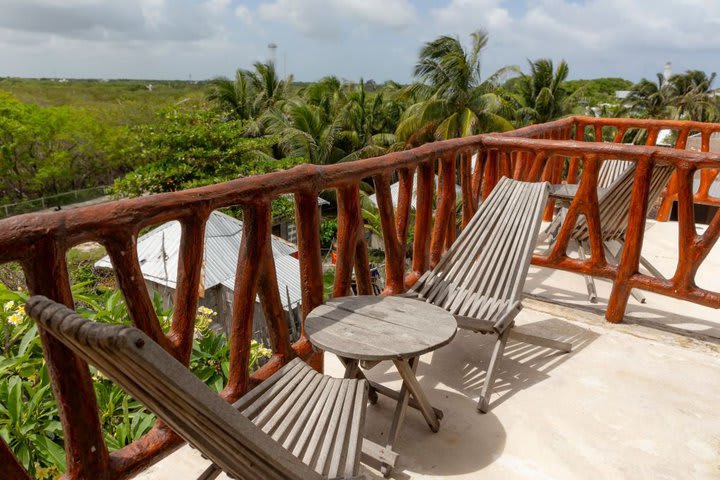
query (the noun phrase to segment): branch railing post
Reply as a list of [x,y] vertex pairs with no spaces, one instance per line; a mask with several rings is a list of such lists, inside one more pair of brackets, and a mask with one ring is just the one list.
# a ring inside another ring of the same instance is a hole
[[433,200],[435,172],[434,159],[426,159],[417,166],[417,175],[418,183],[417,188],[416,211],[413,245],[412,271],[406,278],[405,282],[407,287],[414,285],[417,281],[430,266],[430,249],[433,220],[433,213],[432,208]]
[[[71,480],[94,479],[103,480],[112,478],[109,469],[109,455],[100,425],[97,402],[88,366],[85,362],[43,329],[39,329],[39,334],[54,392],[65,437],[66,477]],[[36,246],[32,259],[26,259],[22,265],[30,293],[34,295],[43,295],[70,308],[74,307],[64,249],[62,249],[50,238]]]
[[609,299],[606,316],[607,320],[613,323],[620,323],[623,319],[625,310],[631,291],[631,278],[638,272],[646,222],[650,184],[653,167],[653,161],[651,157],[646,157],[638,160],[635,175],[628,216],[628,226],[617,272]]
[[235,401],[247,391],[249,382],[249,373],[248,373],[255,303],[263,262],[258,260],[265,258],[266,250],[271,250],[271,246],[266,240],[271,227],[271,212],[268,200],[258,200],[243,206],[243,226],[241,243],[238,257],[233,297],[232,322],[230,332],[230,352],[228,382],[222,393],[223,397],[229,401]]

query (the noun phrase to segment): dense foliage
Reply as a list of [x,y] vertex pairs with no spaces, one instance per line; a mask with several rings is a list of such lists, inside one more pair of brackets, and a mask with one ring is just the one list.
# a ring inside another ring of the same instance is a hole
[[132,169],[136,164],[135,158],[126,154],[128,132],[126,128],[108,125],[100,121],[91,111],[70,107],[41,107],[35,104],[22,103],[9,94],[0,91],[0,204],[111,183],[115,177]]
[[633,116],[655,118],[665,118],[715,122],[720,120],[720,101],[713,88],[713,83],[716,77],[715,73],[708,75],[704,72],[696,70],[689,70],[684,73],[672,75],[668,78],[658,72],[656,81],[643,79],[632,87],[630,94],[625,105],[626,113]]
[[115,191],[122,196],[134,196],[146,193],[155,193],[173,191],[220,182],[240,177],[284,169],[300,163],[302,159],[292,158],[276,160],[270,155],[276,141],[273,137],[247,138],[239,134],[243,128],[243,121],[224,118],[220,113],[205,109],[192,109],[186,110],[173,108],[163,112],[158,123],[137,128],[134,132],[134,139],[128,153],[143,165],[115,183]]

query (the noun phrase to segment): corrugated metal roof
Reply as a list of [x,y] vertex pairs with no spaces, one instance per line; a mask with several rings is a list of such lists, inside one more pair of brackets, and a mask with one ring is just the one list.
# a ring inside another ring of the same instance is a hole
[[[390,189],[393,203],[394,207],[397,207],[399,195],[400,182],[397,182],[390,185]],[[417,194],[417,173],[413,180],[413,190],[411,202],[411,208],[416,210]],[[371,202],[377,207],[378,206],[376,194],[373,194],[368,197]],[[456,193],[458,197],[461,196],[461,187],[458,185],[456,185]],[[435,176],[435,185],[437,191],[438,178],[439,177]]]
[[[302,295],[300,280],[300,274],[299,261],[292,256],[284,255],[274,257],[278,289],[283,306],[287,306],[288,293],[290,299],[291,307],[301,303]],[[232,291],[234,290],[235,280],[234,274],[222,281],[221,284]]]
[[[243,222],[217,211],[211,214],[206,224],[203,275],[204,288],[209,289],[221,283],[232,290],[242,234]],[[139,238],[137,246],[139,260],[144,279],[176,289],[176,279],[181,233],[180,222],[172,221],[158,227]],[[274,236],[271,243],[283,303],[286,303],[285,285],[290,286],[291,301],[295,303],[300,301],[301,295],[299,268],[299,262],[290,255],[297,251],[297,247],[291,243]],[[109,258],[106,256],[96,262],[95,267],[113,268]]]

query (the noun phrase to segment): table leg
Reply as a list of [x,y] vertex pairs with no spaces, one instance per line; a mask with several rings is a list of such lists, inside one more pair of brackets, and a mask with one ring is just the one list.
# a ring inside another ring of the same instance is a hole
[[[416,377],[415,373],[417,369],[418,359],[416,356],[411,363],[403,359],[393,361],[400,374],[403,379],[403,388],[407,388],[417,402],[420,410],[425,418],[431,430],[436,433],[439,429],[439,420],[433,408],[421,387]],[[407,399],[404,401],[407,403]]]
[[[409,400],[409,392],[406,381],[403,381],[399,395],[397,404],[386,444],[386,446],[389,450],[393,450],[393,446],[399,436],[400,428],[406,414]],[[393,468],[388,464],[383,463],[381,466],[381,472],[385,477],[389,476]],[[410,367],[411,371],[415,369],[418,362],[418,358],[411,358],[407,364]],[[408,362],[403,360],[403,363]]]
[[345,368],[344,378],[352,378],[363,379],[367,381],[369,386],[368,394],[368,398],[371,404],[376,404],[378,400],[378,396],[377,391],[373,388],[371,383],[366,377],[358,365],[359,361],[355,359],[337,356]]

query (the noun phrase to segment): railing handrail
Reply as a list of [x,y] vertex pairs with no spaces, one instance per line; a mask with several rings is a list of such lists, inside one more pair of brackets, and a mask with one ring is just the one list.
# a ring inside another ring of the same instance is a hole
[[[54,237],[66,247],[102,238],[107,235],[106,218],[113,218],[111,230],[127,229],[138,231],[148,226],[231,205],[244,205],[257,198],[269,198],[308,189],[297,185],[311,185],[315,191],[333,188],[391,170],[414,167],[431,156],[440,157],[448,153],[470,149],[514,148],[531,152],[552,151],[551,155],[577,156],[585,154],[610,155],[620,159],[637,161],[641,158],[652,157],[655,161],[676,166],[683,164],[695,168],[719,168],[720,154],[681,150],[671,150],[660,147],[566,140],[535,139],[504,135],[484,134],[475,136],[430,143],[414,149],[386,154],[379,157],[332,165],[300,165],[288,170],[232,180],[223,183],[180,191],[156,194],[121,200],[98,205],[89,205],[70,210],[28,213],[0,220],[0,263],[17,260],[30,253],[30,249],[42,238]],[[557,125],[566,126],[567,121],[558,121]]]

